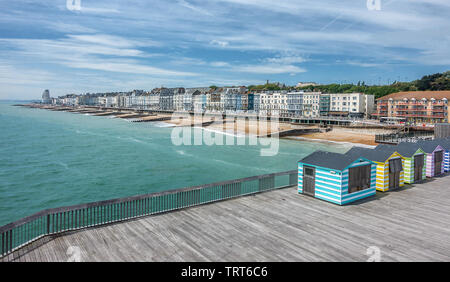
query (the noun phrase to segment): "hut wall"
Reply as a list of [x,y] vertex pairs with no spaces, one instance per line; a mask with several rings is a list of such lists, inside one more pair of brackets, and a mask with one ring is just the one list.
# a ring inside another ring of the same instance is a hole
[[[421,154],[416,154],[411,158],[405,158],[404,167],[404,183],[408,184],[412,184],[416,181],[414,181],[415,177],[414,168],[415,167],[414,156],[419,155]],[[424,165],[422,171],[422,180],[425,180],[427,176],[426,174],[427,172],[427,156],[424,152]]]
[[404,165],[404,182],[409,184],[414,183],[414,157],[412,158],[405,158]]
[[434,153],[429,153],[431,154],[427,154],[427,163],[426,168],[427,166],[426,175],[426,176],[431,178],[434,177],[435,166],[434,163]]
[[[427,154],[426,175],[427,177],[431,178],[435,176],[435,163],[434,165],[435,157],[435,152],[442,150],[444,149],[438,145],[438,149],[437,147],[436,150],[429,154]],[[442,166],[441,171],[445,171],[445,149],[444,152],[444,161],[442,162]]]
[[[313,165],[310,167],[315,167],[316,171],[315,176],[315,197],[330,202],[341,205],[342,177],[340,171],[318,167]],[[303,194],[303,166],[305,165],[310,166],[307,164],[299,163],[298,170],[299,177],[298,192]]]
[[302,163],[298,163],[298,193],[301,194],[303,193],[303,165]]
[[347,169],[343,171],[342,176],[342,188],[341,201],[341,205],[344,205],[376,194],[376,187],[377,165],[372,163],[371,170],[371,184],[370,188],[361,191],[355,192],[348,194],[348,184],[349,168],[371,164],[368,162],[362,162],[360,163],[356,163],[351,166]]
[[444,170],[445,172],[449,172],[450,170],[450,151],[446,150],[444,154]]
[[397,158],[401,158],[403,170],[400,172],[400,176],[399,187],[403,187],[405,183],[404,179],[405,159],[399,155],[400,154],[395,153],[384,163],[378,163],[377,161],[377,172],[376,189],[379,191],[385,192],[389,190],[389,160],[395,159]]
[[389,186],[389,165],[384,163],[378,163],[377,161],[376,176],[376,190],[381,191],[387,191]]

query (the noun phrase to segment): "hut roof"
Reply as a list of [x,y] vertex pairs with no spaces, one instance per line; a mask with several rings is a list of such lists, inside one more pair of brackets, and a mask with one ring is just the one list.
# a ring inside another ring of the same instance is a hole
[[411,157],[420,149],[422,148],[418,146],[414,143],[400,143],[399,145],[395,146],[397,152],[401,155],[405,157]]
[[440,145],[446,150],[450,150],[450,139],[446,138],[442,138],[438,139],[433,140]]
[[386,149],[382,149],[378,150],[365,148],[358,147],[354,147],[345,154],[352,157],[363,157],[372,161],[381,162],[383,163],[387,161],[387,160],[393,153],[394,152]]
[[354,162],[360,157],[351,156],[344,154],[336,153],[321,151],[316,151],[311,154],[299,161],[299,162],[327,168],[329,168],[342,171],[343,170]]
[[427,140],[425,141],[420,141],[416,143],[417,146],[423,150],[428,154],[433,152],[436,150],[437,146],[443,146],[436,140]]

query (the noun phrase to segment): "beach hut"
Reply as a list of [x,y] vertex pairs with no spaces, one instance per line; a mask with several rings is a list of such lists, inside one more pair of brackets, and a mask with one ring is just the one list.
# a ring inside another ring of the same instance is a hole
[[355,157],[342,154],[320,151],[316,151],[298,162],[298,193],[307,195],[333,203],[340,205],[344,205],[376,194],[375,186],[376,172],[376,163],[362,157]]
[[438,176],[444,173],[444,154],[445,150],[440,144],[439,146],[439,141],[435,140],[429,140],[425,141],[420,141],[416,143],[418,147],[427,153],[426,166],[426,176],[430,178],[435,177],[433,176]]
[[410,184],[426,179],[426,153],[414,143],[402,143],[396,146],[390,145],[378,145],[374,150],[387,150],[392,153],[396,152],[403,156],[404,160],[404,183]]
[[444,172],[450,172],[450,139],[446,138],[441,138],[439,139],[435,139],[436,143],[437,143],[442,146],[445,151],[444,152]]
[[395,189],[404,186],[404,173],[403,169],[404,165],[404,157],[397,152],[392,152],[388,150],[378,150],[358,147],[354,147],[345,154],[350,156],[357,157],[355,156],[363,157],[376,163],[377,164],[376,181],[376,189],[379,191],[385,192],[391,189]]

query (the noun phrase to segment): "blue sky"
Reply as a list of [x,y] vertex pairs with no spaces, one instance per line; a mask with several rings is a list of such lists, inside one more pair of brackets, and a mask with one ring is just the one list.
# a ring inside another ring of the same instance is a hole
[[367,0],[212,0],[208,1],[190,0],[81,0],[81,9],[68,9],[66,0],[0,0],[0,99],[23,99],[38,98],[45,89],[50,89],[52,96],[74,93],[133,90],[138,89],[150,90],[155,87],[190,87],[216,85],[244,85],[264,83],[267,79],[293,85],[300,81],[313,81],[321,83],[365,81],[371,85],[396,80],[414,80],[426,74],[450,70],[450,0],[371,0],[381,2],[381,10],[368,9]]

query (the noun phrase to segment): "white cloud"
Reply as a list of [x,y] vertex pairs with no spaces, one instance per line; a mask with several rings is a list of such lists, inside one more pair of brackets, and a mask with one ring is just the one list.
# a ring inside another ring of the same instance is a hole
[[[96,0],[94,5],[82,0],[83,11],[67,11],[64,1],[15,0],[0,9],[0,23],[7,31],[17,31],[22,39],[12,38],[11,32],[0,33],[0,57],[19,70],[27,64],[36,70],[51,71],[57,66],[58,70],[112,77],[123,84],[130,80],[142,81],[146,75],[150,81],[158,80],[188,85],[222,81],[252,81],[265,78],[265,74],[276,74],[289,80],[294,80],[288,76],[306,71],[303,62],[308,61],[308,74],[318,77],[323,75],[309,66],[321,60],[320,64],[337,65],[341,67],[370,68],[371,75],[384,75],[386,62],[393,68],[396,64],[411,65],[414,73],[422,73],[426,66],[435,66],[439,71],[446,66],[450,66],[450,36],[447,29],[450,24],[450,0],[383,0],[382,11],[368,11],[365,0],[281,0],[277,1],[267,0],[182,0],[178,1],[155,0],[149,1],[135,0],[128,2],[104,0]],[[30,7],[30,2],[34,5],[32,11],[20,7]],[[81,83],[73,80],[73,90]],[[105,81],[115,86],[112,79]]]
[[306,70],[302,68],[292,65],[267,64],[263,64],[261,65],[252,65],[236,66],[232,68],[234,71],[247,73],[266,74],[273,74],[294,73],[299,73],[306,72]]
[[191,10],[197,13],[203,14],[204,15],[211,16],[212,14],[206,10],[201,8],[197,6],[195,6],[191,4],[184,0],[179,0],[178,3],[182,6]]
[[210,65],[214,67],[226,67],[230,66],[230,64],[226,62],[217,61],[215,62],[211,62]]
[[71,59],[63,62],[63,64],[72,68],[76,68],[96,70],[124,73],[138,74],[142,74],[156,76],[193,76],[198,75],[191,72],[173,71],[141,64],[136,61],[131,61],[99,59],[91,60],[93,59],[83,60]]
[[306,59],[300,56],[278,56],[280,57],[268,58],[264,60],[268,62],[270,63],[281,64],[289,64],[302,63],[306,61]]
[[230,44],[228,43],[230,42],[217,40],[214,40],[210,41],[211,46],[212,45],[216,45],[222,47],[226,47]]
[[[0,39],[0,41],[12,47],[16,51],[10,51],[16,56],[26,57],[36,60],[41,60],[74,68],[78,68],[113,72],[143,74],[161,76],[193,76],[197,74],[190,72],[169,70],[152,66],[146,65],[136,60],[131,60],[125,57],[146,58],[152,56],[134,47],[141,44],[134,41],[116,36],[98,35],[70,35],[66,38],[55,40],[25,39]],[[112,56],[112,58],[106,58],[103,56]]]

